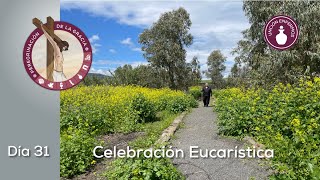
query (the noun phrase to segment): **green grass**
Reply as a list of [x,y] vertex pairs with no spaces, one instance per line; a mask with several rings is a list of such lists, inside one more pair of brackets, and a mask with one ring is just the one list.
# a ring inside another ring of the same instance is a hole
[[144,136],[140,137],[133,141],[129,143],[129,146],[132,148],[138,148],[142,149],[145,148],[149,148],[154,145],[154,144],[159,138],[162,133],[163,130],[170,126],[170,125],[173,121],[179,114],[175,114],[169,113],[168,111],[164,111],[160,113],[159,114],[159,121],[143,124],[142,130],[147,134]]
[[[166,158],[146,158],[140,155],[140,158],[119,158],[112,162],[111,165],[103,175],[109,179],[165,179],[186,179],[177,169],[172,163],[170,159]],[[142,130],[146,133],[144,136],[140,137],[133,141],[129,143],[130,148],[135,149],[147,149],[153,146],[157,140],[158,140],[164,129],[168,127],[179,114],[174,114],[167,111],[163,111],[158,114],[159,121],[152,122],[143,124]]]

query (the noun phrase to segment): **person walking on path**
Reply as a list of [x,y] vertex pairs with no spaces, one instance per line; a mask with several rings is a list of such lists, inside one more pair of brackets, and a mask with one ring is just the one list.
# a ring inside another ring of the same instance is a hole
[[209,88],[208,83],[205,83],[205,85],[202,89],[203,100],[204,106],[204,107],[208,107],[210,100],[211,95],[212,97],[212,91],[210,87]]

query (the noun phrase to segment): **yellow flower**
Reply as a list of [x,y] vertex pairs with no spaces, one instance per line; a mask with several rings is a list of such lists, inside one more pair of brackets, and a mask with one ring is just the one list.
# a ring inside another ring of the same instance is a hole
[[306,84],[307,86],[312,87],[313,87],[313,83],[311,81],[307,81]]
[[283,136],[278,132],[276,136],[275,137],[276,140],[283,140]]
[[292,124],[295,128],[296,127],[300,126],[300,120],[296,118],[291,121],[291,126]]

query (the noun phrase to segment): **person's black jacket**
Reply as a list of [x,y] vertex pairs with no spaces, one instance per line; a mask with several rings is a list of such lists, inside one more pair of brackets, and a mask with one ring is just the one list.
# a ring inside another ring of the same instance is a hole
[[203,96],[212,96],[212,92],[211,88],[206,86],[207,87],[203,87],[202,90]]

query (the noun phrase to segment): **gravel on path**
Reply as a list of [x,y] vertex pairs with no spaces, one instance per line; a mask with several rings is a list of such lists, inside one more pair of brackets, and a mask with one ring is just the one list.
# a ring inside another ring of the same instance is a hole
[[245,148],[244,143],[231,138],[223,137],[218,135],[218,130],[216,122],[217,117],[212,107],[204,107],[199,104],[199,108],[195,108],[183,119],[184,126],[175,133],[175,138],[171,141],[173,150],[175,148],[183,150],[185,155],[184,158],[177,158],[173,159],[173,162],[178,168],[187,178],[189,180],[246,180],[253,179],[257,180],[262,179],[266,179],[270,173],[267,169],[267,167],[260,164],[263,160],[250,158],[251,159],[229,158],[222,159],[216,158],[190,158],[189,153],[190,146],[199,146],[199,149],[205,150],[206,149],[210,150],[213,149],[219,150],[220,149],[235,149],[236,145],[239,148]]

